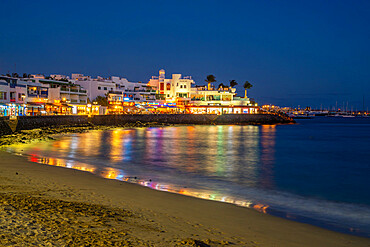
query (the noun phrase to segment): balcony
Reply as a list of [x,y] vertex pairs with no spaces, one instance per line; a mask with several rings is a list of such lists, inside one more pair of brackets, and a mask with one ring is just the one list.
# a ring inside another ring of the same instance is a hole
[[86,90],[78,89],[71,89],[63,87],[62,86],[60,90],[62,94],[63,93],[70,93],[68,94],[73,93],[77,93],[86,94],[87,92]]

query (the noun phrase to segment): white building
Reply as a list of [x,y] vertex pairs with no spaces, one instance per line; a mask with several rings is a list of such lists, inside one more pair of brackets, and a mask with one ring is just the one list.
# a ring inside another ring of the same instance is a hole
[[157,99],[160,99],[166,102],[173,102],[177,104],[177,106],[185,106],[187,112],[192,113],[211,113],[215,114],[234,113],[257,113],[257,104],[251,102],[249,98],[245,97],[245,98],[236,97],[236,89],[231,87],[218,88],[218,89],[212,86],[209,87],[205,86],[199,86],[191,87],[194,82],[190,76],[184,77],[180,74],[173,74],[171,79],[165,79],[165,72],[163,69],[159,71],[159,76],[153,76],[149,81],[148,85],[156,90],[157,94]]
[[107,97],[110,95],[112,97],[118,97],[122,102],[124,98],[128,98],[132,101],[136,101],[155,100],[155,92],[148,89],[146,84],[138,82],[136,83],[130,82],[125,78],[121,78],[116,76],[112,76],[111,78],[107,79],[100,77],[95,78],[97,79],[82,80],[78,78],[76,80],[72,80],[74,83],[80,85],[87,90],[87,94],[90,101],[94,101],[98,96]]
[[27,89],[26,85],[20,84],[18,79],[14,78],[6,77],[0,77],[0,116],[17,116],[26,114],[26,99]]
[[68,82],[52,80],[42,79],[31,79],[31,81],[41,84],[48,87],[48,93],[47,102],[50,103],[62,102],[76,105],[87,104],[87,91],[83,88],[80,85]]
[[175,102],[175,101],[185,103],[189,101],[191,92],[191,87],[194,82],[190,76],[182,77],[182,74],[172,74],[172,79],[165,79],[165,70],[161,69],[159,72],[159,76],[152,76],[148,83],[148,86],[156,90],[157,94],[158,94],[157,98],[163,100]]

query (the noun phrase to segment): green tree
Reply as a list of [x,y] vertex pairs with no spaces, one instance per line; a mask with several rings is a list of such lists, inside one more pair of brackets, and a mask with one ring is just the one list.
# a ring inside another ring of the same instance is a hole
[[239,84],[234,80],[230,80],[230,87],[234,87],[235,86]]
[[208,84],[208,90],[211,90],[211,83],[216,82],[215,76],[213,75],[209,75],[205,78],[208,78],[205,80]]
[[243,86],[245,90],[245,98],[247,98],[247,90],[253,87],[253,85],[248,81],[246,81]]
[[108,106],[108,101],[107,97],[101,96],[97,96],[95,100],[93,101],[97,102],[98,105],[104,106]]
[[27,73],[23,73],[23,78],[28,78],[28,74]]

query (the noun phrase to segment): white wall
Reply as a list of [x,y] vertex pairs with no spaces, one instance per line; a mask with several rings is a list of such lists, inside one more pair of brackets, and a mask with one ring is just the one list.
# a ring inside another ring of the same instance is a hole
[[0,103],[9,103],[10,101],[10,87],[7,85],[0,85],[0,90],[1,92],[5,92],[6,94],[6,100],[1,100],[0,98]]

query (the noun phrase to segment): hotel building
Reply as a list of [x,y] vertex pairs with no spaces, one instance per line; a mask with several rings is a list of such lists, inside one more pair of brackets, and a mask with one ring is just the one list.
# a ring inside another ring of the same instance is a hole
[[184,77],[180,74],[173,74],[171,79],[165,79],[165,72],[162,68],[159,72],[159,76],[152,76],[148,83],[149,86],[156,90],[158,99],[162,100],[162,103],[170,103],[177,104],[177,107],[183,109],[186,113],[199,114],[248,114],[257,113],[258,107],[256,103],[251,102],[249,98],[236,97],[236,88],[228,87],[220,88],[216,89],[213,85],[209,88],[206,86],[199,86],[191,87],[194,82],[190,76]]

